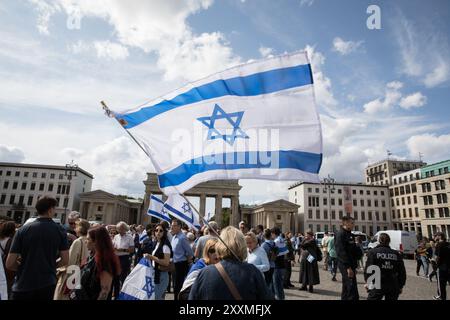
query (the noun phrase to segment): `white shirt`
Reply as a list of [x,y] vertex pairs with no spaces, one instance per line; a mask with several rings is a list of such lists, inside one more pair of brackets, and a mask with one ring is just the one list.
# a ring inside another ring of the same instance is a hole
[[258,246],[251,252],[247,249],[248,254],[247,258],[247,262],[256,266],[258,270],[262,273],[263,273],[270,270],[270,264],[266,251],[262,248]]
[[[115,235],[113,241],[113,245],[115,249],[127,249],[127,251],[130,247],[134,248],[134,241],[133,237],[129,234],[124,234],[126,235],[122,236],[120,234],[116,234],[118,235]],[[116,254],[119,256],[129,255],[129,253],[127,252],[117,252]]]
[[[171,252],[169,246],[165,245],[164,244],[162,250],[164,254],[169,254],[169,256]],[[153,257],[154,256],[160,244],[160,242],[158,242],[155,247],[155,248],[152,253]],[[155,263],[155,261],[152,261],[152,265],[155,269],[156,268]]]

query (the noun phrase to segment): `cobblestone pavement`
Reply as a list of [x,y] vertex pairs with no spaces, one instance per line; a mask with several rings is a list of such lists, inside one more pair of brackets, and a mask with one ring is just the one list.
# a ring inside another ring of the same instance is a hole
[[[336,282],[331,281],[331,274],[327,271],[323,270],[323,263],[319,263],[320,277],[321,283],[314,287],[314,292],[312,293],[297,290],[300,286],[298,281],[299,277],[299,265],[297,262],[293,268],[291,277],[291,281],[295,288],[291,289],[285,289],[285,296],[286,300],[340,300],[340,297],[342,284],[340,280],[341,278],[339,271],[337,277],[338,281]],[[432,300],[434,295],[436,295],[437,287],[436,277],[431,284],[426,277],[417,277],[415,272],[416,264],[415,260],[405,260],[405,265],[407,273],[407,279],[405,287],[402,294],[400,296],[400,300]],[[361,271],[357,274],[358,282],[358,288],[361,300],[365,300],[367,296],[366,290],[364,288],[364,279]],[[166,300],[173,300],[173,294],[166,294]],[[420,274],[423,274],[422,269]]]
[[[299,265],[297,262],[292,272],[291,283],[297,287],[293,289],[285,289],[286,300],[339,300],[342,286],[339,270],[337,277],[338,281],[336,282],[331,281],[331,274],[327,271],[323,270],[323,263],[319,263],[320,275],[320,284],[314,287],[314,293],[307,292],[298,290],[299,286],[298,280],[299,278]],[[416,264],[415,260],[405,260],[405,264],[407,276],[406,284],[399,299],[402,300],[432,300],[434,295],[436,295],[437,287],[436,277],[434,278],[432,284],[426,277],[418,277],[415,272]],[[364,287],[364,280],[362,272],[361,270],[357,275],[358,283],[358,289],[361,301],[367,299],[367,293]],[[424,273],[421,269],[421,275]]]

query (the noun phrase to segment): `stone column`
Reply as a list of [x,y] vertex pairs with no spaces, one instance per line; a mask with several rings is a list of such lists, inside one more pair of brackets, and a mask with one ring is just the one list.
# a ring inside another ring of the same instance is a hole
[[231,225],[237,227],[238,227],[239,223],[241,220],[241,218],[239,214],[239,208],[238,197],[236,196],[232,196],[231,199],[231,209],[232,221]]
[[222,212],[222,195],[220,194],[215,197],[215,215],[214,219],[217,223],[219,226],[219,228],[222,228],[223,219]]
[[205,217],[206,201],[206,194],[201,194],[200,197],[200,208],[199,212],[202,217]]

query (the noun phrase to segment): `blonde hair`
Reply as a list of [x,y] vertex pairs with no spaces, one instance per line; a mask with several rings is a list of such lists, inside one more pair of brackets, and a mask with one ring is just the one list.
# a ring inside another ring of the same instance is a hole
[[226,246],[221,242],[216,243],[216,250],[218,255],[220,259],[235,259],[235,254],[240,261],[244,261],[247,256],[247,249],[245,240],[243,235],[241,231],[231,225],[223,229],[220,235],[221,238],[226,245]]
[[88,230],[90,229],[90,224],[87,220],[83,219],[80,219],[76,221],[76,227],[77,227],[81,228],[79,230],[80,235],[85,236],[88,234]]
[[[212,238],[208,240],[207,241],[203,250],[203,258],[205,262],[207,265],[211,263],[208,254],[209,250],[215,247],[218,241],[218,239],[216,238]],[[217,251],[217,248],[216,249]]]

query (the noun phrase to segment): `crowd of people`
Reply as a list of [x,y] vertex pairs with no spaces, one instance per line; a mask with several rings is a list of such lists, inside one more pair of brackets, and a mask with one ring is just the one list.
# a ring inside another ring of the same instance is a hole
[[[363,260],[364,252],[361,242],[353,233],[354,219],[346,216],[342,218],[342,226],[335,234],[326,233],[319,245],[310,229],[304,234],[283,233],[277,226],[267,230],[261,225],[251,228],[244,222],[239,223],[239,228],[228,226],[221,230],[216,222],[212,221],[199,231],[191,230],[179,220],[173,219],[170,224],[164,221],[155,225],[127,225],[124,221],[112,226],[92,224],[81,218],[79,212],[71,212],[68,217],[68,224],[63,227],[52,220],[57,202],[54,198],[44,197],[38,201],[36,208],[39,218],[17,229],[14,222],[3,221],[0,225],[0,247],[2,262],[0,270],[7,284],[8,298],[14,300],[112,300],[118,298],[126,278],[141,259],[147,259],[154,269],[154,288],[156,300],[162,300],[173,290],[174,300],[258,300],[285,299],[285,289],[292,289],[292,267],[299,262],[299,290],[314,292],[314,287],[320,285],[319,262],[323,261],[324,269],[329,271],[331,281],[336,281],[339,274],[342,282],[341,300],[358,300],[357,272],[362,272],[367,283],[368,299],[373,300],[383,299],[397,300],[406,282],[406,272],[401,253],[389,248],[390,236],[383,232],[379,237],[379,246],[369,251],[364,265]],[[417,274],[421,267],[430,280],[435,276],[438,280],[438,294],[435,299],[446,300],[446,284],[449,279],[450,267],[450,247],[443,233],[437,233],[433,243],[424,238],[417,250]],[[369,284],[373,267],[378,267],[381,273],[380,286]],[[75,267],[81,270],[78,285],[71,276]],[[429,273],[429,264],[433,271]]]

